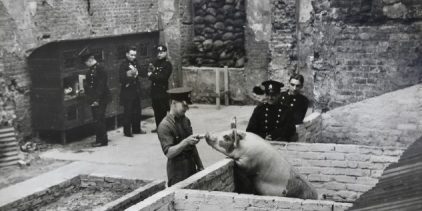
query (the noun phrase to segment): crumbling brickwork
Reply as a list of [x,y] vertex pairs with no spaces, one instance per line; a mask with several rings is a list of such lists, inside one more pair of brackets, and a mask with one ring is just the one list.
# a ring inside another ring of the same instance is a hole
[[289,75],[296,71],[297,63],[297,35],[296,37],[297,17],[296,13],[297,5],[297,1],[293,0],[272,0],[272,34],[270,47],[271,53],[271,61],[269,69],[269,74],[272,79],[287,83]]
[[313,52],[310,56],[314,75],[314,97],[318,108],[325,110],[355,102],[419,83],[422,77],[422,58],[422,25],[421,2],[404,0],[388,1],[375,0],[369,1],[357,1],[337,0],[333,1],[321,0],[314,0],[313,5],[312,17],[309,21],[312,32],[307,32],[312,38]]

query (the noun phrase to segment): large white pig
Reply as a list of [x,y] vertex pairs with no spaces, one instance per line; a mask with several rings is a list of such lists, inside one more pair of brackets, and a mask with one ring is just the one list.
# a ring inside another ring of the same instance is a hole
[[236,130],[231,130],[213,134],[207,133],[205,136],[206,142],[215,149],[233,159],[240,170],[250,179],[256,194],[263,195],[292,197],[304,199],[317,199],[318,197],[316,190],[311,184],[298,174],[281,153],[265,140],[258,136],[252,133]]

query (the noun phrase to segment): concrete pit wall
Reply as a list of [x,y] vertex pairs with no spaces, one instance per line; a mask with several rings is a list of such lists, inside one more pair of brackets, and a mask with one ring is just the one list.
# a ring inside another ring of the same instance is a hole
[[205,210],[220,211],[243,211],[248,210],[271,211],[275,210],[282,211],[298,210],[305,211],[341,211],[346,210],[353,204],[347,203],[340,203],[331,201],[319,200],[306,200],[283,197],[260,196],[243,194],[202,191],[190,190],[180,190],[175,192],[173,210],[178,211]]
[[0,211],[14,211],[38,209],[60,200],[61,197],[65,197],[72,193],[72,191],[77,190],[80,188],[90,188],[99,189],[97,191],[118,189],[123,190],[134,190],[100,207],[96,207],[96,210],[110,211],[121,210],[126,208],[134,204],[134,202],[142,200],[164,189],[165,185],[165,181],[154,181],[108,177],[109,176],[102,177],[90,175],[79,175],[58,184],[54,185],[12,202],[0,206]]
[[362,194],[375,186],[384,169],[388,165],[397,161],[404,149],[386,148],[356,145],[321,144],[271,142],[300,173],[314,185],[323,200],[305,200],[282,197],[258,196],[254,195],[233,193],[235,189],[234,170],[234,161],[230,159],[223,160],[215,164],[179,183],[127,209],[132,211],[163,210],[271,210],[345,210]]

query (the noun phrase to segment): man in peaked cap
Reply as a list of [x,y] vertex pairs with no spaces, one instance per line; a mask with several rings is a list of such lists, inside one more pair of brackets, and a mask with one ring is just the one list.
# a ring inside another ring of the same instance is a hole
[[278,98],[281,92],[281,89],[284,85],[280,82],[272,80],[262,82],[261,86],[254,87],[253,92],[258,95],[264,94],[266,101],[256,106],[249,121],[246,131],[254,133],[260,136],[265,139],[269,140],[282,141],[290,141],[291,137],[295,134],[296,130],[295,125],[291,123],[291,115],[284,106],[278,103]]
[[84,92],[86,96],[86,99],[91,109],[92,114],[95,126],[96,141],[91,145],[95,147],[104,146],[108,145],[108,140],[106,126],[105,114],[107,105],[111,100],[111,95],[110,90],[107,83],[108,78],[107,73],[100,64],[96,61],[94,54],[90,52],[87,48],[84,48],[79,54],[82,64],[83,62],[88,69],[86,73],[86,77],[84,85]]
[[160,141],[163,152],[168,159],[167,164],[168,187],[169,187],[189,177],[204,168],[195,145],[199,142],[199,135],[193,135],[190,119],[185,116],[185,114],[189,107],[187,106],[192,103],[190,98],[191,88],[175,88],[167,91],[170,98],[170,111],[161,122],[158,127],[157,133]]
[[157,128],[161,121],[166,115],[170,108],[168,103],[169,99],[167,91],[168,89],[168,81],[172,72],[172,66],[171,62],[167,58],[167,50],[166,46],[160,45],[156,47],[157,53],[157,58],[154,62],[149,64],[147,76],[151,82],[151,92],[150,94],[152,102],[152,106]]

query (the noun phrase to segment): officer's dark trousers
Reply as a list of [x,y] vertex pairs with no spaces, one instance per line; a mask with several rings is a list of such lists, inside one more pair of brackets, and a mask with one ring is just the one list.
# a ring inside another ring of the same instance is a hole
[[141,132],[141,101],[140,97],[137,97],[137,98],[130,100],[125,101],[123,104],[124,111],[123,118],[124,116],[123,122],[124,134],[126,135],[130,135],[133,133],[137,133]]
[[93,117],[96,135],[96,142],[99,143],[107,143],[108,141],[106,126],[106,124],[105,113],[107,104],[105,103],[100,103],[100,105],[98,106],[91,106],[92,115]]
[[159,124],[162,120],[167,114],[167,113],[170,109],[169,100],[169,98],[153,98],[152,101],[152,105],[155,119],[156,123],[157,128]]

